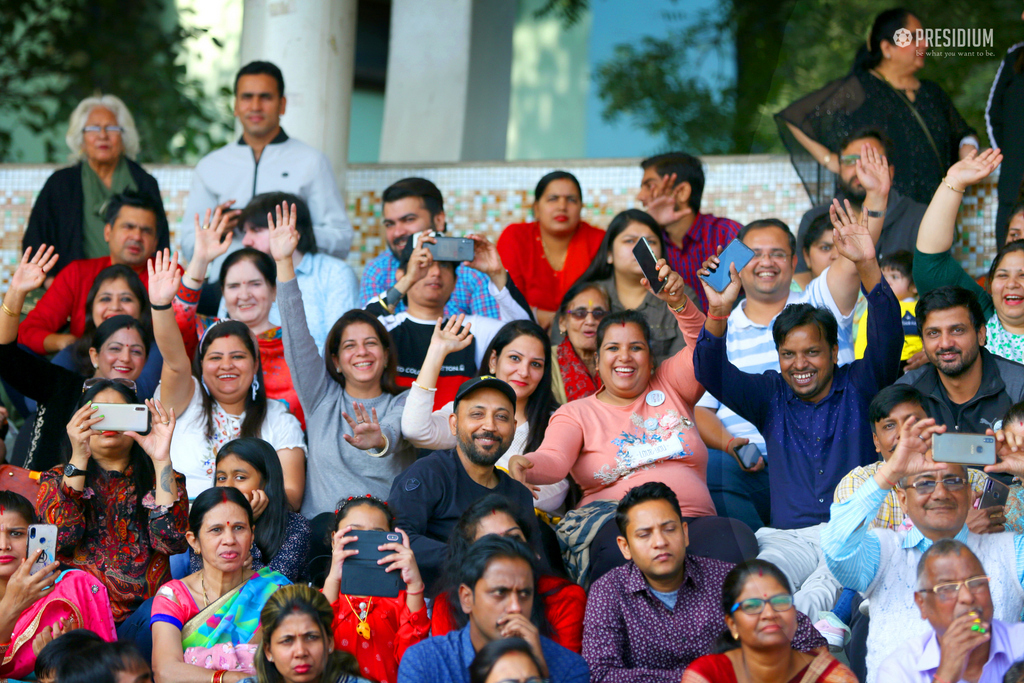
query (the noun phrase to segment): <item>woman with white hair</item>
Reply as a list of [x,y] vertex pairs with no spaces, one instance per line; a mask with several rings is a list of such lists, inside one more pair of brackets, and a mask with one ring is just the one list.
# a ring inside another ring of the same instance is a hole
[[139,137],[130,111],[118,97],[109,94],[85,98],[72,112],[65,140],[71,151],[70,157],[74,165],[57,171],[48,179],[35,201],[23,239],[23,249],[32,246],[35,252],[44,243],[55,247],[61,258],[49,275],[51,279],[67,264],[77,259],[109,256],[109,248],[104,239],[104,208],[110,197],[129,189],[150,196],[158,207],[157,216],[158,249],[169,247],[169,231],[156,179],[133,160],[139,150]]

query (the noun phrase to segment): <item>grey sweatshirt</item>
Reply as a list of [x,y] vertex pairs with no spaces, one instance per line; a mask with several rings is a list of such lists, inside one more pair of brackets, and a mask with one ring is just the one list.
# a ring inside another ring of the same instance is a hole
[[395,396],[385,393],[376,398],[358,401],[368,410],[375,409],[383,432],[389,442],[388,452],[376,458],[348,444],[341,435],[354,433],[341,414],[354,415],[355,400],[329,374],[308,330],[301,295],[295,279],[277,284],[277,300],[281,314],[285,355],[296,391],[306,417],[308,447],[306,485],[301,514],[310,519],[323,512],[334,510],[337,502],[350,496],[363,496],[368,493],[382,499],[387,499],[394,477],[415,461],[416,451],[402,436],[400,424],[407,392]]

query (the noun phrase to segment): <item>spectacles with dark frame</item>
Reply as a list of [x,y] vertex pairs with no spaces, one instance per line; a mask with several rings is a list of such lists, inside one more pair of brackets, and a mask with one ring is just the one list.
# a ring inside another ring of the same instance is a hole
[[121,378],[88,378],[83,384],[82,392],[84,393],[90,389],[104,382],[114,383],[119,384],[128,388],[134,393],[137,393],[137,384],[132,380]]
[[100,126],[98,125],[90,125],[82,128],[82,133],[96,133],[105,132],[108,134],[122,134],[125,130],[123,126],[115,125]]
[[844,155],[840,157],[840,163],[844,166],[854,166],[859,159],[861,159],[861,155],[857,154],[852,154],[848,155]]
[[931,588],[919,589],[917,593],[934,593],[941,601],[950,601],[957,598],[962,586],[966,586],[969,591],[975,595],[983,593],[988,587],[990,577],[986,575],[980,575],[956,582],[948,582],[937,584]]
[[[910,484],[906,484],[903,488],[910,489],[915,489],[918,494],[923,496],[932,494],[935,490],[940,480],[925,480]],[[941,482],[944,488],[948,491],[957,491],[963,489],[967,483],[962,477],[954,476],[942,479]]]
[[765,599],[759,598],[752,598],[737,602],[733,604],[730,614],[740,610],[747,614],[754,615],[762,613],[766,605],[771,605],[774,612],[784,612],[793,609],[794,603],[793,595],[786,593],[781,593]]
[[548,679],[533,676],[525,679],[514,679],[516,678],[502,679],[496,683],[549,683]]
[[602,320],[610,312],[602,308],[587,309],[583,307],[570,310],[566,312],[574,319],[583,321],[587,318],[588,314],[593,316],[596,321]]

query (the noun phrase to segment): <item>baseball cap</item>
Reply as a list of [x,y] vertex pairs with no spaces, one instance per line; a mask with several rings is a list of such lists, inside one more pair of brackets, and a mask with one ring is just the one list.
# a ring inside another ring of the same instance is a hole
[[515,408],[517,402],[517,398],[514,390],[508,383],[488,374],[465,381],[459,388],[456,393],[453,406],[457,409],[458,404],[463,398],[477,390],[483,388],[491,388],[496,389],[503,393]]

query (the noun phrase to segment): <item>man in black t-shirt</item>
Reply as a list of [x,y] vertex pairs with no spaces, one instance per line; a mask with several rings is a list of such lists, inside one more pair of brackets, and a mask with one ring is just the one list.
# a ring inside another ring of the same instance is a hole
[[449,422],[452,432],[457,438],[456,448],[436,451],[416,462],[394,480],[387,502],[396,516],[396,524],[408,534],[425,583],[429,586],[440,576],[447,550],[447,541],[459,517],[471,503],[488,493],[500,493],[518,506],[534,525],[532,493],[525,487],[494,465],[511,445],[516,427],[516,396],[510,385],[492,376],[482,376],[463,383],[456,394],[454,410]]

